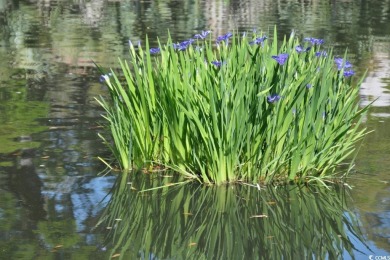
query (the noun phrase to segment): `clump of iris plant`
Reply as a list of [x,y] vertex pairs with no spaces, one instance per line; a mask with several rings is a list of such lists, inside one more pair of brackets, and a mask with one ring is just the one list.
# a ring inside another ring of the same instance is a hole
[[[359,90],[359,81],[353,80],[354,73],[351,63],[344,57],[334,57],[332,50],[324,47],[324,40],[310,37],[301,40],[292,33],[289,38],[279,42],[276,30],[272,36],[256,32],[240,34],[228,32],[222,36],[214,35],[209,31],[203,31],[186,40],[176,43],[169,37],[166,43],[159,42],[150,48],[148,38],[144,47],[140,43],[137,48],[130,44],[130,60],[121,60],[119,64],[120,75],[111,71],[101,77],[108,87],[110,99],[99,98],[99,102],[106,111],[105,117],[110,133],[108,137],[102,136],[122,170],[167,168],[203,183],[223,184],[232,182],[271,183],[276,180],[297,181],[328,180],[336,175],[339,165],[347,161],[353,166],[349,156],[353,153],[356,144],[367,132],[360,124],[367,107],[361,109],[358,104]],[[114,162],[101,159],[111,168]]]

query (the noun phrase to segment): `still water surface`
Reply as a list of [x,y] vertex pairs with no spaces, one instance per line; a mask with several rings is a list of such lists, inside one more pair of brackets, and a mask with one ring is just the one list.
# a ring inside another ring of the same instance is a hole
[[[390,13],[390,0],[357,1],[351,0],[335,1],[245,0],[139,1],[133,0],[103,1],[22,1],[0,0],[0,259],[109,259],[112,255],[126,259],[202,259],[221,258],[244,259],[271,258],[345,258],[368,259],[369,255],[390,256]],[[159,178],[152,180],[118,178],[114,175],[99,176],[104,167],[95,157],[109,154],[96,135],[102,131],[101,110],[93,98],[107,94],[105,87],[99,83],[99,75],[93,62],[107,68],[117,68],[117,57],[127,57],[128,42],[144,41],[146,33],[154,44],[156,37],[167,39],[167,28],[175,40],[182,41],[203,30],[212,30],[214,35],[220,35],[232,30],[249,31],[254,29],[268,32],[276,24],[281,35],[295,30],[299,36],[321,38],[341,56],[348,47],[350,57],[360,77],[367,69],[367,74],[361,88],[361,106],[376,100],[365,121],[365,126],[374,132],[367,136],[360,149],[356,162],[356,173],[350,176],[349,184],[354,188],[350,191],[337,187],[330,190],[291,187],[278,189],[266,188],[260,191],[252,187],[227,187],[219,189],[199,187],[193,185],[146,193],[142,196],[135,196],[135,191],[152,184],[165,183],[169,178]]]

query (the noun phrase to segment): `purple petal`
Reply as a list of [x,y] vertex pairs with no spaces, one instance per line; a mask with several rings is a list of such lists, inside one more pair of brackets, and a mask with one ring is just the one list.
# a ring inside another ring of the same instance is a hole
[[211,63],[217,67],[220,67],[222,64],[222,62],[220,61],[212,61]]
[[204,39],[209,35],[211,31],[210,30],[208,31],[203,31],[199,34],[197,34],[193,37],[196,39]]
[[342,59],[344,58],[335,58],[334,60],[338,68],[338,70],[352,68],[352,64],[347,60]]
[[275,94],[272,95],[268,96],[267,97],[267,101],[270,103],[274,103],[278,101],[278,99],[279,101],[281,97],[279,95]]
[[249,42],[249,44],[262,44],[267,38],[267,36],[262,36],[264,37],[259,37],[257,38],[253,41]]
[[314,45],[320,45],[324,43],[324,40],[323,39],[313,38],[309,37],[311,38],[304,38],[304,41],[307,41]]
[[230,32],[226,34],[221,36],[217,37],[217,43],[221,42],[222,41],[226,41],[230,38],[232,37],[232,32],[231,34]]
[[346,70],[348,71],[344,71],[343,75],[346,77],[349,77],[355,74],[356,73],[352,70]]
[[327,57],[327,52],[325,51],[318,51],[320,52],[316,52],[315,55],[317,57],[322,57],[320,56]]
[[284,53],[280,54],[276,56],[275,55],[271,57],[274,59],[281,65],[285,65],[284,64],[287,60],[289,55],[287,53]]
[[150,54],[156,54],[160,53],[160,48],[151,48],[150,50]]

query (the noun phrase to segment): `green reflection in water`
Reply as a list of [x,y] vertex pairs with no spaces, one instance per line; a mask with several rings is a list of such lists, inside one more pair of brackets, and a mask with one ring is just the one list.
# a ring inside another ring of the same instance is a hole
[[239,185],[218,187],[210,187],[191,184],[138,192],[142,190],[179,181],[168,178],[136,176],[132,178],[125,173],[115,184],[110,201],[98,225],[99,227],[108,229],[107,246],[111,251],[111,256],[127,259],[257,259],[305,259],[314,257],[320,259],[337,259],[348,253],[352,258],[357,250],[351,241],[364,243],[356,218],[346,205],[346,199],[350,194],[342,187],[332,187],[328,189],[321,187],[307,187],[287,186],[275,188],[270,186],[259,190],[255,187]]
[[4,153],[5,154],[24,148],[34,148],[39,146],[39,143],[32,141],[31,134],[43,131],[48,127],[40,125],[37,119],[46,117],[49,110],[49,103],[38,101],[30,101],[28,97],[28,90],[23,86],[20,87],[6,88],[0,88],[0,126],[1,124],[0,133],[0,154]]

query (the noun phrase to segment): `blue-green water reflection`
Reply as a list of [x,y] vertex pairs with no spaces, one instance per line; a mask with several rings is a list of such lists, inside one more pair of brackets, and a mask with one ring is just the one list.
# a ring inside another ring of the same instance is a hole
[[160,259],[307,259],[312,257],[319,259],[363,256],[372,252],[366,247],[355,248],[354,244],[358,243],[364,246],[364,240],[355,215],[347,206],[346,199],[349,195],[347,190],[342,187],[321,188],[289,186],[260,188],[255,186],[237,185],[218,187],[209,187],[189,184],[143,192],[138,191],[146,188],[159,186],[178,181],[166,176],[145,176],[129,177],[125,173],[116,183],[111,198],[102,217],[101,228],[109,229],[109,238],[107,244],[111,251],[111,256],[116,255],[124,259],[134,259],[142,255]]

